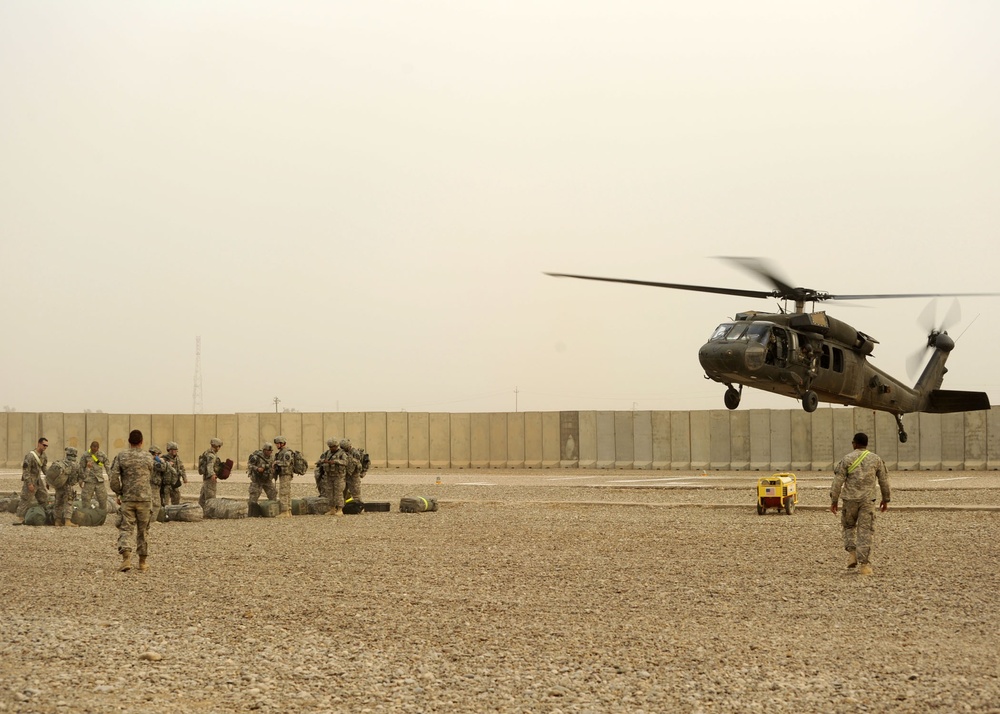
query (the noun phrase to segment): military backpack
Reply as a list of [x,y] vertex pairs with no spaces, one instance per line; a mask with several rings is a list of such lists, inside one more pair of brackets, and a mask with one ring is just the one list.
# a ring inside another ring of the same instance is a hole
[[292,451],[293,457],[293,462],[292,469],[294,474],[301,475],[307,473],[309,465],[307,460],[300,451],[294,450]]
[[67,468],[63,462],[55,462],[50,466],[46,475],[46,480],[49,485],[56,489],[60,489],[65,486],[69,478],[71,472],[71,468]]

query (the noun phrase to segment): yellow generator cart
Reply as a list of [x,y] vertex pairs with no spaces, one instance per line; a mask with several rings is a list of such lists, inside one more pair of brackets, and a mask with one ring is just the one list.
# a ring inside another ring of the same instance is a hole
[[769,508],[784,509],[786,514],[791,515],[797,503],[797,480],[795,473],[778,473],[758,479],[757,494],[757,515],[763,515]]

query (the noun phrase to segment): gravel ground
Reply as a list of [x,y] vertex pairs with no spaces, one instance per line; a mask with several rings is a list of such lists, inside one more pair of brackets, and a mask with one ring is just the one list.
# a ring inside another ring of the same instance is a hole
[[[711,712],[1000,711],[1000,512],[905,509],[906,503],[1000,505],[1000,489],[897,489],[893,509],[879,518],[871,578],[844,569],[838,519],[824,510],[825,486],[805,488],[796,514],[757,516],[746,488],[639,488],[503,485],[477,487],[395,484],[391,473],[366,480],[366,498],[393,501],[393,512],[336,519],[324,516],[153,524],[149,572],[117,573],[114,528],[13,528],[13,515],[0,515],[0,603],[0,711],[49,712],[167,711],[358,712]],[[442,499],[437,513],[399,514],[398,497],[413,493]],[[224,483],[220,496],[243,497],[246,484]],[[0,492],[14,489],[16,478],[3,477]],[[295,484],[295,496],[310,495],[307,483]]]

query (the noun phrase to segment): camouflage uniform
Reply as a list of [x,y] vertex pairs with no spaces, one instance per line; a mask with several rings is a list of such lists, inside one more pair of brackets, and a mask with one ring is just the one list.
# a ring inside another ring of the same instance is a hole
[[315,465],[314,474],[319,497],[327,497],[327,482],[326,465],[338,448],[336,439],[331,438],[326,441],[328,449],[322,453]]
[[361,469],[360,478],[364,478],[368,472],[371,464],[369,456],[365,449],[360,449],[358,452],[358,457],[361,463]]
[[880,457],[864,448],[855,448],[835,466],[830,495],[832,506],[840,500],[844,501],[841,513],[844,548],[849,552],[855,552],[857,562],[860,566],[869,563],[876,513],[876,482],[880,490],[882,502],[888,503],[890,499],[890,483],[886,466]]
[[[222,445],[222,441],[213,437],[210,448],[204,452],[199,460],[199,471],[204,479],[198,502],[203,508],[207,500],[216,498],[217,490],[217,477],[222,468],[222,461],[217,452]],[[201,462],[206,464],[204,472],[202,473]]]
[[278,496],[280,507],[280,515],[286,514],[291,515],[291,482],[293,477],[294,455],[291,449],[286,448],[286,442],[282,436],[274,438],[274,443],[279,447],[274,457],[274,471],[279,481]]
[[345,452],[347,456],[347,464],[345,477],[346,483],[344,490],[345,501],[348,496],[356,500],[360,500],[361,496],[361,465],[360,450],[354,449],[349,439],[345,439],[340,442],[341,450]]
[[149,551],[146,537],[150,522],[151,482],[154,461],[152,455],[138,445],[121,452],[115,458],[109,471],[110,486],[121,502],[118,530],[119,534],[117,545],[119,554],[131,553],[131,536],[136,531],[136,552],[143,560]]
[[95,497],[98,502],[98,508],[105,510],[108,506],[108,496],[105,484],[105,470],[109,464],[109,460],[106,454],[99,449],[95,452],[88,450],[80,459],[79,464],[83,472],[81,502],[82,507],[90,507]]
[[168,442],[167,447],[168,453],[164,458],[170,466],[168,473],[171,479],[169,483],[163,485],[162,490],[162,501],[164,506],[169,504],[176,505],[181,503],[181,495],[180,491],[181,485],[187,483],[186,472],[183,464],[177,453],[171,454],[170,451],[178,449],[178,445],[174,442]]
[[324,494],[327,498],[329,506],[329,514],[341,513],[344,505],[344,496],[347,470],[350,457],[346,451],[336,445],[324,466],[326,493]]
[[171,468],[162,456],[162,451],[155,445],[149,448],[149,452],[153,457],[154,461],[150,479],[151,494],[150,505],[150,510],[151,520],[155,520],[159,511],[163,504],[162,497],[162,488],[172,477],[170,473]]
[[82,479],[82,471],[77,460],[77,449],[73,447],[66,447],[64,459],[52,465],[57,465],[66,477],[63,486],[55,488],[55,494],[54,513],[56,526],[76,526],[72,522],[73,506],[76,494],[75,487]]
[[45,470],[48,464],[47,458],[43,449],[40,455],[37,447],[25,456],[22,465],[22,489],[19,502],[16,511],[16,516],[19,522],[23,522],[25,514],[35,501],[43,506],[48,503],[48,492],[44,477]]
[[248,475],[250,479],[249,494],[249,503],[257,503],[262,491],[266,493],[268,499],[277,500],[277,490],[273,483],[274,472],[273,467],[274,460],[272,456],[272,449],[270,444],[265,444],[262,448],[253,452],[248,459]]

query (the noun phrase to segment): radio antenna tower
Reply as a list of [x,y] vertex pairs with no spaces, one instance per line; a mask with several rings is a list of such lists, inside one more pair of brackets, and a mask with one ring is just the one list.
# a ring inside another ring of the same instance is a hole
[[194,378],[193,397],[193,414],[199,414],[203,412],[202,380],[201,367],[201,339],[199,335],[196,338],[196,354]]

